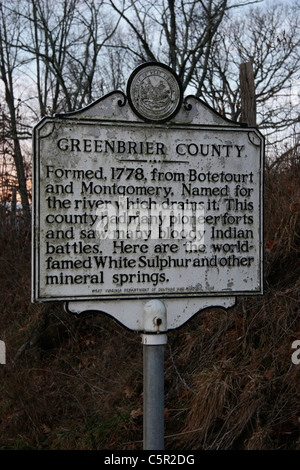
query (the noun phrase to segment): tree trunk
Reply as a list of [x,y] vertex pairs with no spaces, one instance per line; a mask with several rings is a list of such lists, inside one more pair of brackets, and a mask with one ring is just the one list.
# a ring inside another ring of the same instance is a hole
[[[18,181],[24,219],[30,220],[30,208],[26,182],[26,178],[22,153],[17,130],[17,123],[16,110],[14,101],[13,84],[13,77],[12,72],[13,68],[10,63],[10,58],[8,50],[9,42],[7,39],[7,32],[5,23],[0,24],[0,76],[3,82],[5,91],[5,100],[9,109],[11,137],[13,141],[14,153],[13,155],[15,163]],[[0,4],[0,12],[3,18],[2,4]]]

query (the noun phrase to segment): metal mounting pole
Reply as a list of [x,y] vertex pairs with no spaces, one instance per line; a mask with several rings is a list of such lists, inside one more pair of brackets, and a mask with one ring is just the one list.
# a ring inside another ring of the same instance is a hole
[[142,334],[143,352],[143,372],[144,376],[143,381],[144,392],[143,415],[143,446],[144,450],[164,450],[164,346],[167,342],[167,336],[165,333],[167,329],[166,309],[164,303],[158,300],[148,301],[144,308],[144,333]]

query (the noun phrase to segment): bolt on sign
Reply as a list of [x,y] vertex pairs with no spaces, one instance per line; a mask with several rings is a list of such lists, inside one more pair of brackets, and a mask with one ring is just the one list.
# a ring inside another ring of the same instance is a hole
[[[33,182],[34,186],[33,221],[32,300],[39,302],[58,300],[67,302],[70,311],[80,308],[102,310],[114,316],[126,306],[134,312],[135,306],[150,299],[160,299],[180,306],[181,314],[175,313],[170,322],[171,328],[183,323],[192,313],[184,313],[186,305],[190,305],[193,313],[204,306],[215,305],[230,306],[237,295],[262,294],[262,278],[263,247],[262,220],[264,138],[257,129],[227,120],[194,96],[183,97],[181,84],[175,73],[164,64],[146,63],[134,70],[128,80],[126,94],[117,90],[78,111],[43,118],[34,129],[34,151]],[[134,319],[126,321],[130,328],[139,329],[138,313],[133,313]]]

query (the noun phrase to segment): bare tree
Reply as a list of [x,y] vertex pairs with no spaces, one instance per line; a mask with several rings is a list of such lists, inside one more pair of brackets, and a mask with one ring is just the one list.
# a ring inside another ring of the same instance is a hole
[[127,50],[135,60],[135,65],[147,61],[161,61],[171,66],[173,70],[177,72],[182,82],[184,91],[189,86],[197,71],[197,78],[200,89],[206,76],[208,63],[211,52],[212,41],[220,26],[226,13],[231,9],[248,4],[259,3],[263,0],[243,1],[238,2],[227,0],[116,0],[110,0],[110,4],[119,15],[127,26],[128,32]]
[[258,125],[270,133],[287,128],[299,121],[298,100],[290,98],[292,83],[299,79],[300,65],[299,47],[300,43],[300,16],[299,1],[294,4],[288,4],[284,2],[270,4],[260,8],[251,9],[246,16],[242,17],[229,18],[215,36],[213,41],[206,80],[199,87],[202,71],[197,71],[196,78],[193,82],[197,95],[223,114],[236,121],[240,119],[241,111],[241,102],[239,80],[239,67],[242,62],[252,62],[254,75]]
[[23,214],[26,219],[30,219],[30,208],[24,162],[18,132],[18,121],[17,106],[15,97],[14,74],[16,69],[20,64],[19,57],[19,50],[11,44],[17,44],[20,32],[20,25],[18,17],[14,14],[3,11],[2,5],[0,2],[0,14],[1,18],[0,27],[0,65],[1,79],[4,86],[5,94],[5,100],[7,105],[9,116],[9,132],[5,138],[12,140],[13,146],[13,156],[15,164],[18,181],[18,188],[21,198]]
[[102,88],[94,85],[101,82],[99,75],[99,56],[105,44],[114,33],[118,25],[118,18],[106,18],[103,1],[89,0],[65,0],[58,2],[51,0],[32,0],[24,3],[24,8],[21,14],[28,27],[24,32],[20,46],[27,56],[35,65],[35,74],[31,72],[32,79],[36,84],[40,115],[63,110],[70,111],[80,108],[89,103],[95,98],[94,88],[96,93]]
[[[66,47],[69,41],[70,29],[74,15],[75,1],[64,1],[62,6],[59,2],[55,6],[53,2],[31,1],[31,7],[29,4],[26,19],[32,33],[32,43],[28,41],[28,37],[23,38],[22,49],[31,53],[36,62],[37,89],[41,115],[47,114],[47,108],[50,107],[49,100],[49,95],[50,89],[52,94],[51,108],[55,110],[58,106],[58,102],[61,90],[65,91],[64,92],[67,108],[71,110],[71,102],[63,73],[63,70],[66,59]],[[62,12],[60,15],[60,8]]]
[[[30,217],[30,208],[26,177],[26,167],[22,139],[31,137],[31,124],[42,116],[60,111],[71,111],[82,107],[98,97],[101,89],[101,70],[99,57],[107,40],[111,38],[118,25],[119,18],[111,15],[108,19],[103,9],[104,2],[93,0],[63,0],[59,2],[52,0],[36,0],[13,2],[2,0],[0,4],[0,77],[3,83],[8,116],[5,127],[6,136],[13,144],[13,155],[24,215]],[[23,78],[19,82],[16,94],[16,83],[21,76]]]
[[124,20],[129,28],[131,34],[133,33],[137,42],[135,48],[128,46],[128,50],[136,57],[136,63],[147,61],[161,61],[170,65],[178,74],[183,84],[184,90],[188,86],[196,66],[205,62],[210,50],[211,40],[222,20],[227,7],[228,0],[208,1],[198,1],[194,0],[190,2],[171,0],[161,0],[157,1],[147,0],[128,0],[122,4],[117,4],[117,0],[109,0],[112,6]]

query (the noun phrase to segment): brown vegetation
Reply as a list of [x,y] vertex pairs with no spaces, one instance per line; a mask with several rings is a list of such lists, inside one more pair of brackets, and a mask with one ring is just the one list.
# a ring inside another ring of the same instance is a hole
[[[265,296],[240,297],[235,307],[226,312],[220,309],[209,309],[199,313],[183,327],[168,334],[165,358],[165,449],[221,449],[300,449],[299,365],[291,363],[292,342],[300,337],[299,298],[300,283],[299,246],[300,169],[298,154],[290,154],[265,172]],[[143,370],[141,341],[139,335],[126,330],[104,315],[74,317],[64,311],[60,302],[34,306],[30,301],[30,231],[20,223],[16,227],[2,213],[1,222],[1,290],[0,339],[6,342],[8,364],[0,366],[0,449],[142,449]]]

